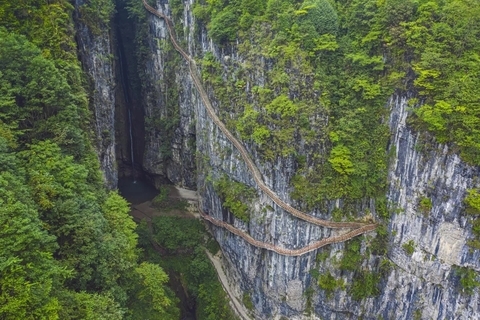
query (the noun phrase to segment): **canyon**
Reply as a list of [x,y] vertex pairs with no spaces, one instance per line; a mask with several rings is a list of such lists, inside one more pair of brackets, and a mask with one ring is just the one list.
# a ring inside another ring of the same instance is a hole
[[[386,153],[390,154],[387,177],[386,197],[391,215],[386,225],[388,236],[383,244],[387,249],[384,255],[371,254],[369,247],[377,232],[370,232],[360,237],[360,253],[364,257],[358,269],[381,274],[377,294],[361,299],[353,299],[351,291],[339,288],[332,293],[320,289],[314,273],[329,274],[346,284],[353,283],[358,272],[339,268],[338,263],[346,254],[349,242],[339,242],[298,255],[287,255],[253,245],[231,230],[238,230],[255,241],[294,251],[321,240],[341,236],[340,231],[305,221],[293,215],[264,191],[268,189],[283,203],[292,207],[302,206],[301,202],[292,198],[292,181],[299,164],[291,157],[277,157],[271,161],[264,161],[252,143],[242,141],[239,149],[212,118],[194,81],[201,81],[191,72],[201,72],[203,67],[182,58],[172,47],[167,21],[145,11],[136,19],[129,17],[120,0],[117,4],[117,17],[109,33],[93,36],[81,21],[76,21],[79,52],[84,69],[90,77],[93,95],[91,104],[95,121],[96,148],[106,183],[112,189],[116,188],[119,176],[144,176],[154,185],[159,186],[165,182],[196,191],[201,199],[200,210],[213,219],[209,227],[221,247],[225,263],[224,267],[237,296],[247,295],[252,302],[254,319],[474,319],[480,316],[477,288],[469,295],[461,290],[455,269],[463,267],[480,272],[480,252],[466,245],[473,236],[470,220],[465,214],[464,198],[468,190],[480,187],[478,179],[480,168],[465,163],[450,145],[437,143],[408,124],[410,112],[408,101],[412,93],[407,90],[394,92],[384,103],[389,118],[384,119],[390,135]],[[235,66],[245,63],[245,57],[233,46],[227,49],[214,43],[204,26],[196,22],[193,0],[185,0],[174,4],[164,0],[157,0],[152,7],[168,17],[173,17],[178,40],[187,55],[198,62],[209,53],[218,61],[224,80]],[[249,204],[251,220],[247,221],[237,218],[225,207],[223,198],[213,183],[223,175],[256,191]],[[314,220],[333,221],[334,211],[342,206],[343,199],[325,200],[325,205],[306,212]],[[365,220],[381,221],[373,199],[366,198],[355,203],[355,208]],[[265,83],[266,70],[258,69],[256,73],[249,75],[251,87]],[[211,88],[207,87],[205,94],[218,115],[221,104]],[[142,37],[143,52],[140,59],[135,51],[134,32]],[[427,214],[420,204],[424,198],[431,199]],[[242,153],[248,153],[252,164],[248,163]],[[142,3],[137,0],[136,9],[143,9]],[[361,221],[354,227],[363,227],[366,222]],[[420,148],[426,140],[429,148]],[[81,5],[83,0],[76,0],[75,6]],[[314,152],[326,152],[321,147]]]

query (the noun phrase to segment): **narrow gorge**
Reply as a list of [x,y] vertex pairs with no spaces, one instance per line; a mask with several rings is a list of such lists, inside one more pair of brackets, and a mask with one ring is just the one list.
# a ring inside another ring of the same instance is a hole
[[[116,189],[119,177],[143,178],[156,187],[167,184],[198,191],[200,213],[222,250],[225,271],[236,294],[248,306],[252,319],[477,319],[480,315],[478,276],[480,270],[476,198],[480,187],[478,149],[475,140],[459,133],[463,127],[479,130],[474,92],[480,65],[473,38],[480,33],[475,16],[479,6],[466,0],[448,4],[438,1],[382,1],[272,0],[266,1],[118,0],[109,31],[94,33],[76,12],[77,41],[83,68],[90,77],[91,99],[97,141],[95,147],[108,188]],[[466,31],[456,29],[453,17],[469,5],[476,9],[465,15],[460,26],[472,26]],[[439,32],[448,28],[453,38],[462,38],[462,44],[448,42]],[[448,67],[464,74],[462,81],[452,78],[456,71],[447,72]],[[456,119],[466,114],[471,110],[470,122]],[[444,53],[450,47],[455,59]],[[428,30],[432,20],[440,25]],[[76,9],[85,2],[75,0]],[[429,41],[442,44],[436,49]]]

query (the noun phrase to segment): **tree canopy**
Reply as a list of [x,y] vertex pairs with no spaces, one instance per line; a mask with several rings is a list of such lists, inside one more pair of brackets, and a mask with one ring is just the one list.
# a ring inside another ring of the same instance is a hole
[[[162,295],[161,304],[151,305],[151,299],[158,300],[168,278],[159,266],[140,263],[137,246],[136,226],[129,214],[129,204],[115,192],[107,192],[101,177],[98,160],[92,145],[89,127],[91,119],[82,72],[77,59],[73,36],[72,6],[65,0],[46,1],[1,2],[0,10],[0,225],[0,319],[122,319],[130,317],[139,303],[147,313],[159,314],[178,310],[170,293]],[[156,271],[147,277],[142,270]]]

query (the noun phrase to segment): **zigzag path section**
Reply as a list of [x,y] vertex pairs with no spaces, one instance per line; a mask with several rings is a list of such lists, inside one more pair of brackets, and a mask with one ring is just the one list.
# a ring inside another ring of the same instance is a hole
[[195,61],[189,56],[177,42],[174,33],[171,20],[165,15],[152,7],[144,0],[142,0],[145,8],[154,15],[164,20],[168,30],[170,39],[174,47],[183,57],[187,61],[193,82],[204,104],[208,115],[216,125],[239,152],[251,172],[255,182],[262,191],[274,202],[279,206],[294,216],[310,223],[321,226],[331,228],[343,228],[356,229],[340,236],[332,237],[321,240],[301,249],[293,250],[278,248],[274,250],[275,246],[257,241],[244,232],[230,225],[203,214],[204,219],[241,237],[253,245],[287,255],[300,255],[315,250],[320,247],[331,243],[335,243],[345,241],[357,236],[371,231],[376,228],[376,224],[368,224],[357,222],[337,222],[316,218],[294,208],[279,198],[264,182],[260,172],[245,148],[238,139],[233,136],[216,114],[212,105],[198,75]]

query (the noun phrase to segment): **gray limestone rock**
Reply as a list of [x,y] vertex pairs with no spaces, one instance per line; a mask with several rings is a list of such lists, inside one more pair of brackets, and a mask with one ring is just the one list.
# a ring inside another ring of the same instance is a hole
[[[238,288],[251,294],[256,319],[308,319],[318,317],[322,319],[412,319],[414,314],[424,319],[475,319],[480,317],[478,290],[469,296],[460,291],[452,268],[456,265],[470,267],[480,272],[479,251],[469,251],[466,241],[473,236],[463,210],[463,198],[467,189],[479,186],[476,178],[480,172],[478,168],[467,165],[445,145],[436,144],[427,152],[416,151],[420,136],[406,125],[408,95],[393,95],[386,104],[390,110],[391,148],[394,154],[389,171],[387,197],[397,213],[392,216],[388,229],[390,236],[388,258],[393,266],[381,282],[380,295],[356,302],[347,291],[337,290],[331,298],[319,289],[309,272],[317,265],[315,251],[300,257],[288,257],[253,247],[240,238],[223,229],[212,227],[212,231],[224,252],[227,270]],[[217,178],[226,174],[232,179],[256,188],[250,173],[239,154],[208,117],[193,85],[187,67],[182,62],[176,74],[176,81],[182,94],[179,100],[181,119],[175,134],[172,160],[163,167],[155,167],[158,151],[155,139],[147,138],[145,161],[146,170],[152,172],[167,172],[169,179],[179,185],[196,186],[202,198],[203,210],[218,219],[224,220],[249,233],[254,238],[288,248],[299,248],[311,242],[332,235],[331,230],[311,225],[295,218],[273,204],[271,200],[259,192],[254,204],[256,218],[247,223],[233,219],[222,207],[222,202],[209,181],[210,177]],[[211,52],[225,66],[234,62],[242,63],[242,58],[234,49],[226,54],[212,43],[204,29],[196,30],[191,8],[194,0],[183,0],[185,10],[182,22],[185,32],[184,40],[188,53],[195,57]],[[295,205],[290,196],[290,180],[296,170],[293,159],[279,159],[272,163],[260,163],[254,151],[246,144],[267,185],[285,201]],[[330,258],[321,263],[320,269],[330,271],[334,277],[350,284],[355,275],[351,272],[338,270],[333,261],[341,258],[345,243],[328,246]],[[148,71],[153,81],[162,81],[162,52],[152,39],[152,52]],[[165,23],[152,15],[149,20],[153,38],[166,38]],[[418,205],[423,196],[431,199],[432,208],[428,216],[422,213]],[[315,288],[311,298],[313,315],[306,315],[305,289]],[[326,212],[315,211],[311,214],[328,218],[332,209],[341,203],[340,199],[329,204]],[[374,205],[370,199],[363,199],[358,211],[370,210],[375,216]],[[260,69],[257,74],[251,75],[253,85],[262,85],[264,78]],[[402,246],[411,239],[415,245],[413,255],[407,254]],[[157,103],[147,103],[146,115],[151,108],[162,108],[161,98]],[[193,131],[196,139],[194,149],[186,142]],[[168,6],[157,0],[157,6],[169,14]],[[374,265],[379,263],[373,255],[366,263]],[[209,92],[213,105],[217,106],[214,95]],[[274,210],[261,210],[268,206]]]

